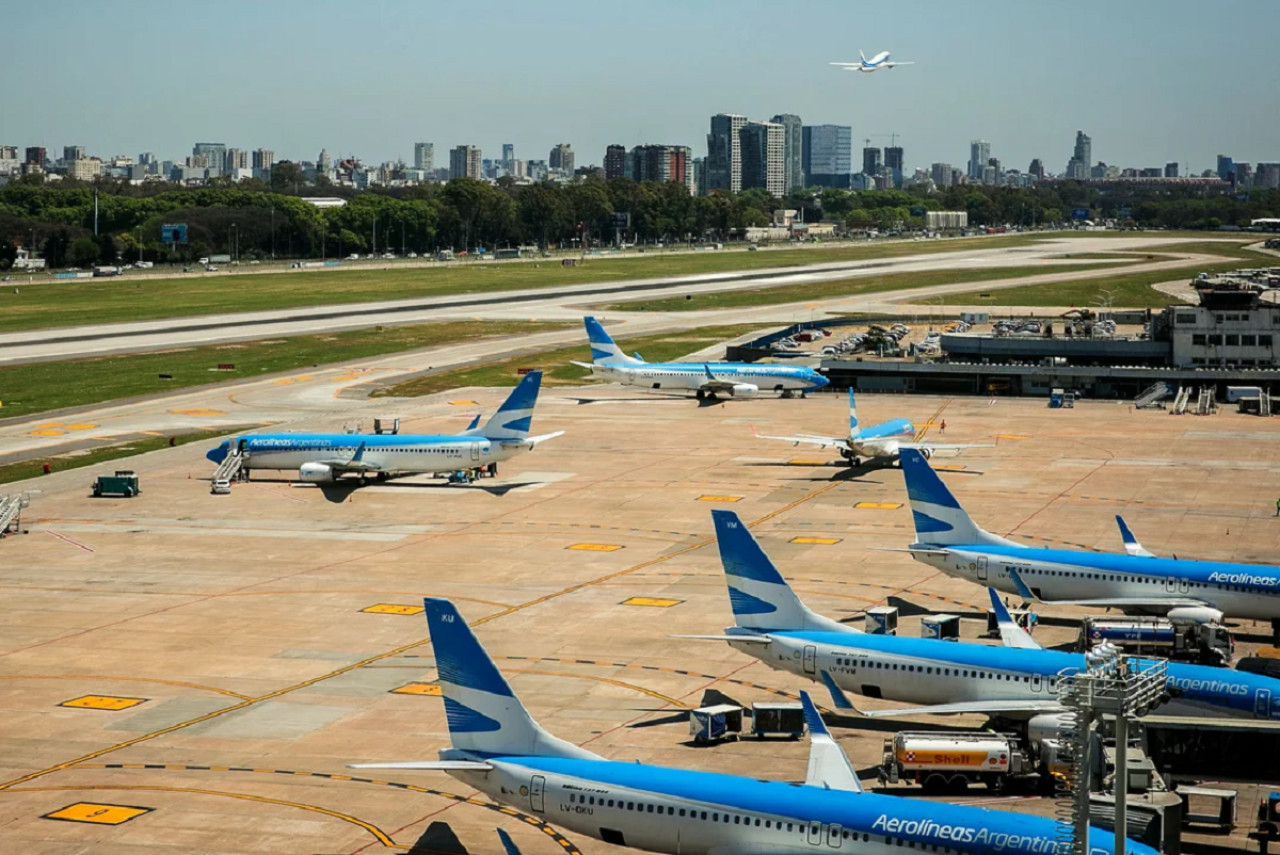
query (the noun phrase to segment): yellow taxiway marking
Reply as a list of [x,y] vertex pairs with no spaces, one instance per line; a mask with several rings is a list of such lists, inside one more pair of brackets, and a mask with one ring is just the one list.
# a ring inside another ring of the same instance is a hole
[[621,602],[622,605],[635,606],[667,608],[684,602],[683,600],[666,598],[660,598],[638,596],[631,597]]
[[149,699],[143,698],[111,696],[86,695],[59,703],[60,707],[116,711],[127,709],[143,703]]
[[797,466],[821,466],[826,465],[827,461],[823,460],[803,459],[793,459],[788,461],[788,465]]
[[59,436],[64,435],[66,431],[58,429],[39,429],[30,431],[29,434],[33,436]]
[[412,615],[421,614],[424,610],[423,606],[396,604],[380,603],[361,609],[361,612],[377,614]]
[[452,400],[448,402],[450,405],[457,406],[478,406],[477,402],[473,400],[459,399],[461,400]]
[[698,497],[697,501],[716,502],[725,502],[730,503],[739,501],[744,497],[738,496],[706,495],[703,495]]
[[426,696],[438,696],[442,695],[442,688],[437,684],[414,682],[391,690],[391,693]]
[[153,810],[153,808],[83,802],[79,802],[42,816],[43,818],[57,820],[101,824],[114,826],[122,824]]
[[842,538],[803,536],[793,537],[789,542],[796,544],[825,545],[833,545],[841,542]]
[[861,509],[898,509],[902,507],[902,503],[886,502],[857,502],[854,507]]
[[1007,434],[999,434],[995,436],[996,439],[1013,440],[1022,440],[1030,438],[1025,435]]
[[584,551],[610,552],[620,550],[623,546],[615,544],[591,543],[577,543],[566,547],[566,549]]
[[100,426],[94,423],[79,423],[75,424],[67,425],[65,429],[74,431],[94,429]]
[[197,408],[174,409],[169,411],[169,413],[194,417],[211,417],[225,415],[225,411],[217,409],[199,407]]

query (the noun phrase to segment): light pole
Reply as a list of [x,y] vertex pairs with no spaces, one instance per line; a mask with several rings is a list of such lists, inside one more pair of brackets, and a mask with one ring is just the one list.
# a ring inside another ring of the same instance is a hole
[[276,259],[275,248],[275,238],[274,215],[274,207],[271,207],[271,256],[273,263]]
[[238,225],[232,222],[231,227],[233,236],[231,245],[230,247],[233,263],[238,262]]

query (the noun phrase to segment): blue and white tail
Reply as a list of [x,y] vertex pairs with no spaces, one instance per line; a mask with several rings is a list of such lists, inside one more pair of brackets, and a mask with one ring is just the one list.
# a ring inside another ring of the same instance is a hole
[[899,461],[905,480],[915,528],[917,543],[912,546],[946,546],[976,544],[1021,546],[978,527],[944,484],[919,450],[905,447],[900,452]]
[[856,411],[855,396],[853,387],[851,386],[848,391],[849,409],[849,430],[848,439],[855,440],[859,438],[861,434],[861,430]]
[[494,440],[525,439],[529,436],[534,408],[536,404],[542,377],[542,371],[531,371],[526,374],[491,418],[481,427],[472,426],[461,434],[467,436],[480,436]]
[[584,316],[584,323],[590,343],[592,363],[599,365],[637,365],[644,364],[643,360],[627,355],[623,352],[595,318],[591,316]]
[[712,514],[732,608],[737,626],[757,632],[810,630],[848,633],[856,630],[815,613],[801,602],[735,512],[713,509]]
[[442,691],[452,747],[479,758],[499,756],[544,756],[595,759],[599,756],[549,734],[534,722],[452,602],[442,598],[426,598],[424,602],[429,630],[438,668],[438,681]]

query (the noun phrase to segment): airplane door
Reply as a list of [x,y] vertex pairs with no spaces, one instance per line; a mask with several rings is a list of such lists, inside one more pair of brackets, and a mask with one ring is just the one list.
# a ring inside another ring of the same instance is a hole
[[539,813],[544,813],[544,799],[545,777],[541,775],[534,775],[531,779],[529,789],[529,799],[531,812]]
[[1257,689],[1255,697],[1255,707],[1254,714],[1255,718],[1268,718],[1270,713],[1271,692],[1267,689]]
[[982,556],[977,558],[976,574],[978,582],[985,582],[988,578],[988,557]]
[[1178,580],[1179,592],[1185,594],[1189,592],[1189,584],[1188,580],[1184,578],[1181,578]]
[[808,829],[808,843],[817,846],[821,845],[823,841],[822,825],[817,822],[810,822]]
[[1171,593],[1177,593],[1177,580],[1173,577],[1168,577],[1165,581],[1166,592]]
[[803,665],[804,673],[809,674],[816,674],[816,647],[812,645],[806,645],[803,650]]
[[470,443],[471,457],[472,462],[478,462],[480,459],[480,443],[474,442]]
[[842,826],[839,824],[831,824],[827,826],[826,842],[828,847],[837,849],[841,848],[842,842]]
[[1031,687],[1033,692],[1040,692],[1043,688],[1043,679],[1041,674],[1033,674],[1031,677]]

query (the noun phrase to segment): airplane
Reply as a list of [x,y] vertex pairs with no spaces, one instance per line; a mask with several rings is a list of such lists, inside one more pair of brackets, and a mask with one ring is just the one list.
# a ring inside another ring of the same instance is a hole
[[803,398],[806,391],[824,388],[830,381],[810,367],[730,362],[647,363],[637,354],[633,357],[625,354],[594,317],[586,316],[584,322],[590,343],[592,363],[573,362],[578,366],[589,369],[594,376],[628,385],[696,392],[697,400],[716,399],[721,393],[736,398],[751,398],[763,391],[779,391],[782,397],[791,397],[793,391],[799,391]]
[[[905,848],[968,853],[999,852],[1009,855],[1040,855],[1055,851],[1070,829],[1051,818],[868,793],[806,692],[800,695],[810,736],[810,755],[804,784],[609,760],[548,733],[533,720],[453,604],[442,598],[424,600],[451,742],[437,761],[352,764],[351,769],[441,770],[499,802],[609,844],[675,855],[783,855],[821,850],[869,855],[900,855]],[[1088,842],[1092,855],[1111,855],[1115,835],[1091,827]],[[1131,855],[1156,855],[1153,848],[1128,840],[1124,849]]]
[[860,49],[859,53],[860,61],[856,63],[850,62],[831,62],[830,65],[842,67],[844,70],[868,73],[893,68],[899,65],[910,65],[916,63],[912,61],[890,61],[890,51],[883,51],[868,60]]
[[[1065,712],[1056,696],[1060,674],[1066,669],[1085,670],[1085,654],[1046,650],[1014,621],[994,590],[988,589],[1004,645],[999,646],[865,633],[813,612],[797,597],[737,514],[719,509],[712,512],[735,625],[718,636],[677,636],[722,641],[772,667],[824,684],[837,708],[872,717],[901,715],[979,713],[1020,720]],[[1161,715],[1280,719],[1280,680],[1223,668],[1171,662],[1167,666],[1170,699],[1160,707]],[[867,711],[857,710],[844,691],[867,697],[911,703],[914,707]]]
[[836,448],[851,467],[857,467],[863,458],[890,466],[898,457],[901,449],[917,449],[928,459],[934,450],[992,447],[992,444],[968,444],[924,443],[913,441],[917,431],[911,420],[899,418],[864,428],[860,426],[856,412],[854,391],[852,387],[848,390],[849,406],[849,435],[843,438],[801,434],[794,436],[770,436],[757,434],[757,438],[812,444],[820,448]]
[[1174,619],[1221,623],[1224,617],[1270,620],[1274,631],[1280,631],[1280,569],[1264,565],[1190,560],[1155,556],[1141,546],[1121,517],[1117,515],[1127,555],[1025,546],[979,528],[919,452],[904,450],[900,458],[916,531],[916,541],[906,549],[918,560],[951,575],[1020,596],[1027,602],[1117,608],[1129,612],[1164,614]]
[[332,483],[347,474],[374,475],[383,481],[393,473],[439,473],[486,467],[495,475],[498,463],[560,435],[563,430],[539,436],[528,436],[543,373],[533,370],[524,377],[492,417],[481,427],[478,415],[465,432],[451,435],[384,435],[299,433],[255,434],[228,439],[205,454],[208,460],[220,465],[233,450],[242,455],[244,472],[256,469],[298,469],[300,481],[314,483]]

